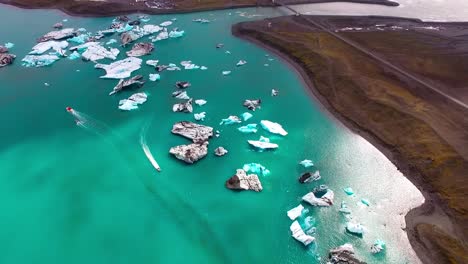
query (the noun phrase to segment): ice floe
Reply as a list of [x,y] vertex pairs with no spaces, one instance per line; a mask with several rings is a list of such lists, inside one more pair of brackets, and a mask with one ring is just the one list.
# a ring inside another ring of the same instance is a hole
[[304,196],[303,195],[302,200],[314,206],[320,206],[327,207],[333,205],[334,196],[334,192],[327,187],[323,185],[322,185],[318,188],[316,188]]
[[142,61],[141,59],[134,57],[129,57],[122,60],[117,61],[110,64],[97,64],[96,63],[95,68],[103,69],[106,71],[106,75],[99,77],[102,78],[112,78],[119,79],[126,78],[130,77],[131,73],[136,70],[140,69]]
[[315,238],[309,235],[305,234],[297,220],[296,220],[291,224],[290,229],[291,233],[292,231],[292,237],[303,244],[304,246],[308,246],[310,244],[315,241]]
[[52,49],[58,53],[60,54],[64,54],[65,53],[64,48],[65,50],[68,46],[68,42],[66,41],[56,41],[50,40],[52,41],[41,42],[37,44],[33,47],[31,52],[28,53],[34,55],[39,55],[44,53]]
[[292,209],[291,209],[287,212],[287,216],[292,220],[296,220],[300,215],[301,217],[302,211],[304,208],[302,204],[299,204],[298,206]]
[[121,79],[118,83],[113,89],[113,91],[108,95],[112,95],[123,90],[123,89],[132,87],[133,86],[137,86],[135,87],[139,88],[144,85],[145,81],[144,83],[143,76],[141,75],[137,75],[127,80],[123,79]]
[[47,66],[52,64],[56,61],[60,59],[57,55],[51,55],[47,54],[45,55],[29,55],[25,56],[22,60],[22,65],[26,67],[40,67]]
[[193,109],[192,103],[192,99],[190,99],[185,102],[181,103],[177,103],[173,105],[173,109],[172,107],[173,112],[179,112],[192,113]]
[[288,134],[279,123],[272,122],[268,120],[262,120],[261,119],[260,124],[262,127],[262,128],[271,133],[280,135],[285,136]]
[[250,113],[246,112],[241,115],[243,119],[243,121],[246,121],[253,117],[254,116]]
[[249,124],[238,128],[239,131],[243,133],[256,133],[257,131],[257,124]]
[[278,144],[272,143],[270,143],[270,141],[268,138],[261,136],[259,140],[256,141],[252,140],[248,140],[247,142],[254,147],[261,150],[274,149],[278,148],[279,147]]
[[127,111],[136,109],[139,107],[137,106],[144,103],[147,101],[147,97],[146,93],[142,92],[143,93],[136,93],[132,95],[127,99],[120,100],[119,103],[119,109]]
[[254,111],[258,108],[260,108],[261,102],[261,100],[259,99],[248,99],[244,101],[243,106],[247,107],[250,110]]
[[363,226],[359,223],[352,221],[351,221],[346,224],[346,230],[350,233],[358,235],[363,235],[364,231],[365,231]]

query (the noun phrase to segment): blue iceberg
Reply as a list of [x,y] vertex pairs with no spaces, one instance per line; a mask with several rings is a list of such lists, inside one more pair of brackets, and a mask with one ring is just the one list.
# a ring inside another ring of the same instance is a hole
[[343,189],[346,194],[350,196],[355,194],[354,193],[354,192],[352,188],[350,187],[345,188]]
[[257,131],[257,124],[249,124],[238,128],[239,131],[243,133],[256,133]]
[[79,44],[81,44],[85,43],[88,38],[89,38],[89,34],[80,34],[80,35],[67,39],[67,41]]
[[26,67],[40,67],[47,66],[52,64],[56,61],[60,59],[58,56],[54,55],[38,55],[40,56],[34,55],[26,55],[22,60],[22,65]]
[[247,164],[244,164],[243,166],[243,170],[247,172],[245,173],[251,173],[263,176],[266,176],[270,174],[270,171],[265,167],[260,164],[256,163],[251,163]]
[[81,55],[76,51],[75,51],[69,55],[68,58],[68,59],[73,60],[75,60],[81,57]]
[[184,36],[185,32],[184,31],[180,31],[174,30],[169,32],[169,37],[172,38],[179,38],[183,36]]
[[368,199],[362,198],[361,200],[361,204],[362,203],[367,206],[370,206],[370,203]]
[[302,161],[298,163],[301,165],[306,168],[314,166],[313,162],[311,161],[313,160],[304,159],[306,160],[302,160]]
[[248,112],[246,112],[241,115],[244,121],[246,121],[254,116],[250,113]]
[[14,43],[8,42],[4,44],[4,48],[5,47],[8,49],[10,49],[14,47],[16,45]]

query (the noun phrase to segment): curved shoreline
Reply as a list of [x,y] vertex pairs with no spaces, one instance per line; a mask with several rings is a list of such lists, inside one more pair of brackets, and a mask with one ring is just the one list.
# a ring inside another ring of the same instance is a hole
[[[253,37],[241,32],[242,22],[232,26],[232,34],[237,37],[243,39],[252,43],[275,54],[285,62],[290,65],[293,70],[297,72],[312,99],[317,101],[323,112],[342,125],[363,137],[385,155],[403,174],[407,178],[415,185],[425,198],[425,202],[421,205],[410,210],[405,217],[407,235],[411,245],[420,260],[424,263],[433,263],[435,264],[446,263],[447,259],[436,257],[428,251],[418,233],[418,225],[422,224],[427,225],[431,224],[436,227],[442,222],[445,226],[444,231],[454,237],[460,233],[463,238],[463,227],[457,226],[452,222],[451,217],[446,214],[444,210],[450,210],[444,202],[440,198],[438,194],[430,184],[425,180],[421,172],[419,171],[397,151],[395,147],[387,144],[376,134],[369,130],[367,130],[351,119],[345,116],[331,105],[325,96],[321,94],[315,86],[313,81],[301,64],[288,54]],[[418,22],[423,22],[416,19],[407,19]]]
[[[139,13],[151,15],[164,14],[174,14],[200,12],[219,10],[259,7],[273,7],[277,6],[270,3],[270,1],[262,0],[251,0],[252,3],[246,3],[232,4],[225,4],[221,3],[216,6],[184,7],[178,7],[163,9],[150,8],[145,6],[136,6],[128,4],[135,2],[128,0],[117,0],[116,2],[94,1],[73,2],[72,4],[64,0],[68,4],[58,3],[38,3],[33,0],[26,3],[16,0],[0,0],[0,4],[3,4],[25,9],[54,9],[59,10],[66,14],[71,16],[88,17],[105,17],[129,14],[134,13]],[[399,3],[389,0],[286,0],[285,2],[289,4],[309,4],[322,3],[343,2],[380,5],[397,7]],[[199,6],[203,4],[197,2]],[[127,5],[125,1],[129,2]]]

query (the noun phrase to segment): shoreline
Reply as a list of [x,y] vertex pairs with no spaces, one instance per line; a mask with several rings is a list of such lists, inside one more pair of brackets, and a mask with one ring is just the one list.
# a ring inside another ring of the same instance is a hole
[[[388,158],[407,179],[421,192],[425,199],[424,203],[417,207],[410,209],[405,216],[405,229],[407,236],[412,248],[421,262],[438,264],[443,262],[433,258],[422,244],[417,231],[418,224],[437,223],[449,223],[444,230],[452,236],[462,229],[453,225],[449,216],[444,211],[444,209],[449,209],[430,185],[424,180],[424,176],[407,161],[393,146],[389,146],[374,133],[371,131],[364,129],[355,122],[341,113],[332,106],[325,96],[319,93],[312,80],[302,65],[288,54],[253,37],[240,32],[241,22],[232,26],[232,33],[234,36],[249,42],[273,53],[290,66],[290,68],[298,74],[310,97],[317,102],[319,107],[322,112],[334,120],[339,125],[343,126],[362,137],[375,147]],[[418,19],[407,18],[412,21],[424,22]],[[385,18],[408,19],[399,17],[382,17]],[[460,22],[444,23],[447,24],[460,24]],[[361,16],[364,17],[377,17],[375,16]],[[424,222],[419,221],[423,218]]]
[[[194,8],[177,8],[179,7],[163,9],[151,8],[145,6],[123,5],[125,3],[117,2],[86,1],[74,3],[78,5],[66,6],[54,3],[48,4],[38,3],[40,4],[31,3],[25,4],[20,1],[10,0],[0,0],[0,4],[23,9],[51,9],[58,10],[70,16],[85,17],[108,17],[138,13],[142,14],[151,15],[180,14],[202,12],[221,10],[246,8],[261,7],[278,7],[278,5],[274,5],[269,2],[267,3],[261,3],[265,0],[256,1],[253,3],[247,3],[231,4],[225,5],[221,4],[217,6]],[[365,4],[380,5],[394,7],[399,6],[399,3],[389,0],[290,0],[286,0],[290,5],[342,2],[361,4]]]

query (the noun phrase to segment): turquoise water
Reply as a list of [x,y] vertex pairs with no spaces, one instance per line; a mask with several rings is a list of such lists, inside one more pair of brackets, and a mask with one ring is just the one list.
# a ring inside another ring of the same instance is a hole
[[[369,263],[419,263],[402,229],[406,212],[423,201],[422,195],[384,156],[364,139],[345,128],[322,109],[306,90],[298,75],[272,53],[270,62],[264,50],[230,35],[232,23],[279,14],[271,9],[241,9],[254,17],[240,16],[238,10],[151,17],[150,23],[158,24],[176,16],[174,25],[187,33],[183,38],[156,42],[156,51],[142,59],[159,59],[161,64],[176,63],[186,59],[208,67],[207,71],[162,72],[160,82],[147,82],[141,90],[150,94],[148,101],[135,111],[123,112],[117,109],[118,101],[128,97],[131,91],[108,96],[117,81],[98,79],[105,74],[103,70],[94,69],[93,63],[63,59],[46,68],[25,68],[20,65],[21,58],[28,53],[38,37],[49,31],[54,23],[66,18],[65,25],[94,31],[107,27],[113,18],[83,18],[69,17],[59,12],[39,10],[23,10],[0,6],[0,15],[6,23],[0,25],[0,43],[11,42],[17,44],[11,51],[18,56],[15,64],[0,70],[0,100],[2,129],[0,140],[0,198],[3,207],[0,213],[0,263],[307,263],[320,263],[319,257],[326,258],[329,248],[348,242],[353,244],[359,257]],[[185,79],[193,84],[187,93],[196,99],[203,98],[209,102],[203,107],[195,106],[195,112],[208,112],[204,123],[220,130],[221,136],[210,141],[208,156],[194,165],[186,165],[168,154],[169,147],[190,142],[169,132],[174,122],[194,119],[192,114],[172,113],[174,82]],[[302,196],[319,184],[327,184],[335,193],[335,206],[328,208],[314,208],[306,206],[317,222],[316,245],[306,248],[291,237],[286,211],[298,205]],[[250,124],[265,119],[281,123],[289,133],[285,138],[269,135],[261,129],[255,136],[242,134],[233,126],[219,126],[220,119],[245,112],[242,101],[249,98],[263,98],[262,108],[254,112]],[[259,162],[273,172],[262,178],[263,192],[233,192],[224,188],[224,182],[246,163]],[[346,219],[337,211],[342,200],[347,202],[355,218],[366,226],[368,232],[361,238],[344,233]],[[323,177],[319,182],[301,185],[297,179],[303,170],[297,163],[306,158],[313,160]],[[247,144],[246,139],[257,139],[261,135],[269,137],[281,147],[273,152],[254,152]],[[71,106],[90,117],[94,124],[89,130],[79,127],[65,110],[65,106]],[[139,140],[145,126],[147,144],[163,170],[158,174],[144,154]],[[370,245],[378,238],[385,240],[388,247],[384,255],[372,256],[369,252]],[[223,146],[230,151],[226,156],[217,159],[212,152],[218,146]],[[147,76],[155,71],[143,64],[138,73]],[[209,24],[192,23],[193,18],[207,18],[214,21]],[[356,197],[348,197],[342,190],[350,186],[356,191]],[[370,208],[360,204],[360,198],[367,198],[371,204]],[[248,64],[238,68],[234,64],[241,59],[247,60]],[[270,97],[272,87],[280,90],[279,97]],[[222,76],[222,70],[233,70],[230,76]],[[224,49],[215,49],[216,43],[225,43]],[[124,59],[123,51],[117,59]]]

